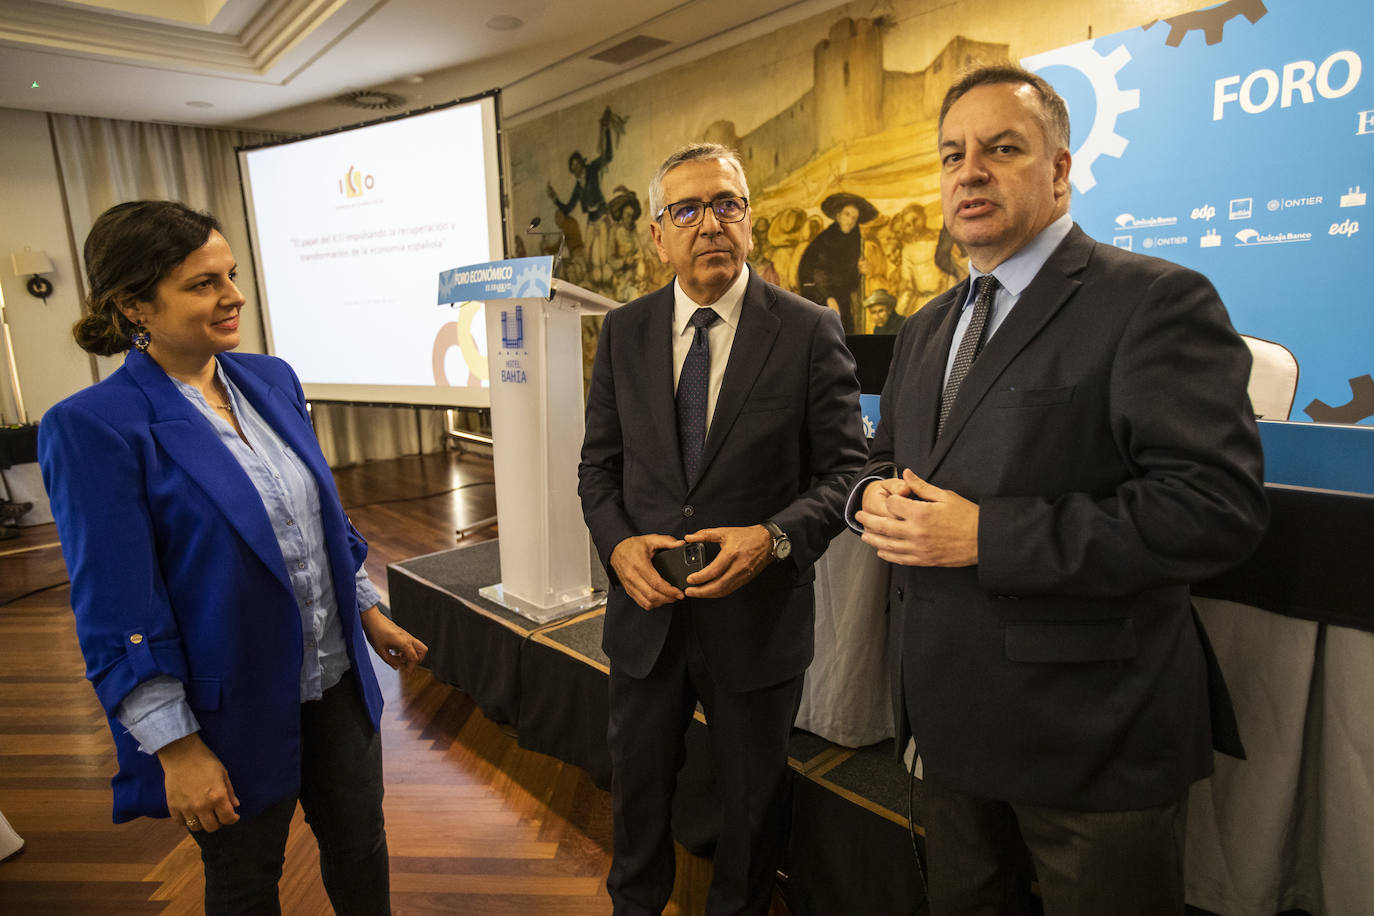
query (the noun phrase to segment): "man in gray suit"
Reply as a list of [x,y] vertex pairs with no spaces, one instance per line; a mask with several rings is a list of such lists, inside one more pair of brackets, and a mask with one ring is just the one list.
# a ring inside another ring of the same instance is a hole
[[971,278],[908,318],[897,340],[868,466],[850,498],[865,540],[894,565],[891,591],[899,737],[904,745],[908,724],[924,763],[924,808],[933,914],[1019,913],[1014,862],[1022,840],[1030,850],[1048,915],[1182,913],[1183,800],[1190,784],[1212,771],[1208,651],[1190,605],[1188,583],[1220,573],[1254,550],[1267,519],[1258,436],[1246,392],[1250,357],[1211,284],[1195,271],[1093,242],[1069,218],[1069,113],[1046,82],[1016,67],[977,70],[951,87],[942,107],[939,136],[944,226],[970,256]]
[[[764,282],[744,265],[753,238],[745,174],[734,152],[714,144],[693,144],[667,158],[650,184],[651,232],[661,259],[676,270],[675,282],[609,313],[602,328],[588,400],[579,489],[588,526],[611,581],[602,644],[611,661],[609,741],[613,765],[614,851],[608,885],[617,914],[659,913],[669,899],[675,876],[669,805],[684,752],[684,735],[698,699],[705,711],[715,757],[722,820],[706,911],[713,914],[766,913],[788,811],[787,741],[813,648],[812,564],[841,527],[845,495],[864,458],[856,375],[837,314]],[[655,570],[653,555],[685,546],[719,548],[719,556],[676,588]]]

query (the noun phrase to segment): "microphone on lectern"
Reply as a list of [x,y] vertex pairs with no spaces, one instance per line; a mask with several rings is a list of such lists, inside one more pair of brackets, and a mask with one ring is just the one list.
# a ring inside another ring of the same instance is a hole
[[557,237],[559,241],[558,247],[553,259],[551,270],[551,276],[556,276],[560,261],[564,253],[566,238],[565,234],[561,229],[552,231],[538,231],[543,219],[539,216],[535,216],[530,222],[525,232],[526,235],[533,235],[541,237]]

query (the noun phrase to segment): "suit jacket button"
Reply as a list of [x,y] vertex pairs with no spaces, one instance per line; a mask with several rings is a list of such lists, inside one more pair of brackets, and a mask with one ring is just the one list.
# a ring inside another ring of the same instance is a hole
[[694,506],[687,505],[682,508],[682,516],[689,518],[694,516],[695,512]]
[[900,586],[896,591],[896,596],[898,601],[904,600],[904,589]]

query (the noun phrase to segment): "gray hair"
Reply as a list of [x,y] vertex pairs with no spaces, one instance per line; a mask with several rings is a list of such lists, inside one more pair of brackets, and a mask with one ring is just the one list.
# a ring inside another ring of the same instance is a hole
[[1047,81],[1026,69],[1010,64],[999,64],[979,67],[964,74],[948,90],[943,100],[939,116],[939,127],[941,131],[946,114],[955,102],[972,89],[984,85],[1007,84],[1027,84],[1037,93],[1040,103],[1035,116],[1040,124],[1043,135],[1052,150],[1070,148],[1070,121],[1067,106],[1063,99]]
[[715,143],[700,141],[685,145],[670,155],[658,168],[649,185],[649,210],[651,217],[656,220],[667,203],[664,199],[662,183],[665,176],[673,169],[685,162],[715,159],[723,159],[732,166],[739,179],[742,195],[748,199],[749,193],[743,166],[736,151],[728,147]]

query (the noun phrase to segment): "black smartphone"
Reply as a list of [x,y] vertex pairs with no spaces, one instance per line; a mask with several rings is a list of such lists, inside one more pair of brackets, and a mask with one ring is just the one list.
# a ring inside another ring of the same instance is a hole
[[658,551],[653,557],[652,562],[662,578],[674,587],[685,590],[688,586],[686,580],[688,576],[706,567],[719,554],[720,546],[713,542],[686,543],[685,545]]

